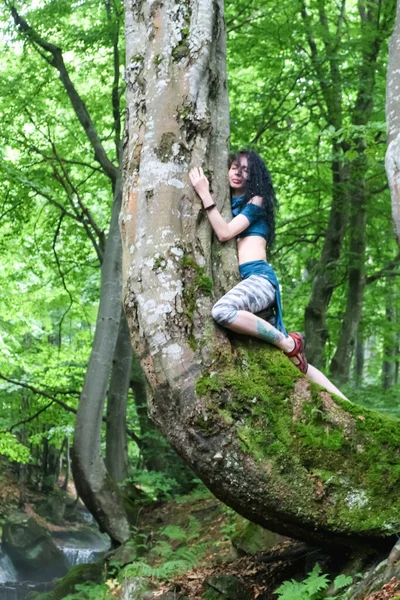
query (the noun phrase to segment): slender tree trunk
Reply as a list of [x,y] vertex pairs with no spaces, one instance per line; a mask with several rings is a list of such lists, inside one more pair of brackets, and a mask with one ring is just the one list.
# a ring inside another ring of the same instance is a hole
[[365,167],[358,165],[360,172],[357,176],[353,176],[351,190],[352,202],[350,224],[349,228],[350,240],[348,275],[347,303],[338,343],[330,368],[331,374],[341,383],[347,382],[349,378],[351,361],[355,345],[358,326],[361,316],[363,303],[365,283],[365,250],[366,244],[367,198],[364,177]]
[[116,482],[122,482],[128,476],[128,460],[126,426],[126,417],[127,401],[130,379],[133,352],[130,339],[130,334],[126,318],[121,306],[121,315],[117,340],[113,362],[107,401],[106,453],[105,462],[108,472]]
[[393,544],[387,537],[398,530],[400,522],[399,475],[395,469],[399,435],[396,422],[347,402],[335,402],[328,393],[314,389],[282,353],[255,340],[232,341],[212,323],[210,288],[216,298],[230,281],[236,254],[228,244],[221,253],[219,244],[213,244],[210,227],[188,182],[188,167],[199,164],[210,170],[214,199],[224,214],[229,214],[225,193],[228,128],[224,55],[225,47],[222,5],[214,0],[192,0],[190,7],[167,0],[161,4],[126,4],[128,126],[124,160],[125,182],[121,222],[124,254],[124,302],[135,346],[152,391],[150,413],[172,445],[215,494],[241,514],[268,528],[298,538],[325,544]]
[[[113,194],[113,208],[109,235],[103,257],[103,235],[91,218],[92,229],[87,229],[99,257],[103,261],[100,305],[93,345],[77,417],[74,446],[71,452],[73,472],[79,494],[102,528],[117,542],[125,541],[129,534],[129,527],[118,489],[107,472],[102,458],[100,445],[102,416],[109,377],[116,344],[121,310],[120,288],[121,284],[121,245],[118,230],[118,215],[121,203],[121,169],[110,160],[86,105],[70,77],[61,48],[43,38],[18,12],[15,7],[10,7],[16,26],[30,43],[39,50],[43,58],[57,71],[76,116],[84,131],[96,159],[112,184]],[[113,115],[115,149],[118,159],[121,151],[120,134],[119,79],[120,75],[119,64],[118,31],[119,15],[112,14],[110,3],[106,7],[112,31],[114,77],[111,102]],[[85,222],[91,213],[85,211]]]
[[[305,310],[305,332],[307,343],[307,356],[310,362],[317,367],[322,367],[324,363],[323,353],[328,334],[326,322],[326,315],[338,276],[338,270],[337,266],[341,253],[346,227],[348,211],[348,166],[341,163],[342,158],[338,158],[332,162],[332,200],[328,225],[320,261],[316,269],[316,273],[313,282],[310,299]],[[337,156],[342,153],[339,145],[333,144],[333,153]]]
[[101,429],[103,409],[117,340],[121,315],[121,243],[118,225],[118,219],[121,203],[121,184],[118,178],[116,185],[111,223],[105,250],[102,272],[99,308],[94,339],[77,415],[72,456],[72,468],[75,482],[79,495],[98,522],[102,530],[106,531],[115,541],[122,543],[129,538],[129,525],[118,488],[107,471],[102,457],[101,446]]
[[70,446],[69,439],[67,436],[66,441],[66,446],[65,444],[66,449],[65,451],[66,461],[66,468],[64,480],[62,487],[63,490],[67,490],[69,481],[70,471]]
[[[24,508],[23,507],[26,501],[26,491],[27,469],[27,465],[23,463],[19,463],[19,479],[18,483],[19,493],[19,501],[18,503],[20,508]],[[27,397],[23,394],[22,403],[22,414],[24,414],[28,407],[28,401]],[[23,428],[20,433],[20,442],[26,446],[26,430],[27,429]]]
[[386,390],[393,386],[395,382],[395,370],[396,368],[395,361],[397,346],[397,331],[395,331],[396,317],[396,295],[394,290],[392,281],[389,279],[386,280],[385,308],[386,318],[386,324],[383,348],[382,377],[382,388]]
[[390,39],[389,50],[389,57],[387,79],[386,113],[387,125],[387,140],[388,146],[386,156],[386,170],[391,193],[392,203],[392,211],[396,235],[398,244],[400,245],[400,56],[399,52],[400,34],[400,2],[398,2],[395,26],[394,31]]
[[354,367],[354,379],[356,387],[362,386],[365,355],[364,330],[362,321],[360,321],[357,331],[356,342],[355,354]]

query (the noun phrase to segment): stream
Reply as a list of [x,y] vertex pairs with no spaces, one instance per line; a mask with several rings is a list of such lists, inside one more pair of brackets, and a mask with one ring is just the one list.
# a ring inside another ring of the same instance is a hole
[[[53,539],[59,549],[65,554],[69,568],[78,564],[90,563],[95,561],[102,556],[110,546],[110,541],[108,536],[102,534],[97,530],[91,527],[83,531],[77,530],[67,530],[59,531],[53,534]],[[9,556],[5,553],[0,543],[0,600],[25,600],[29,592],[35,591],[39,591],[43,592],[48,591],[53,587],[52,581],[40,581],[40,572],[35,582],[24,581],[19,575],[14,565]]]

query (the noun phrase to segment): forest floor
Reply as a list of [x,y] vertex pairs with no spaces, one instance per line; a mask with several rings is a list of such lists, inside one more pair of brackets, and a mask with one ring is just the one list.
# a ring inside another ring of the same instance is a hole
[[[293,540],[279,536],[250,523],[220,502],[204,488],[200,488],[187,496],[142,506],[138,512],[133,540],[107,558],[112,572],[107,583],[113,597],[120,598],[122,586],[118,573],[122,567],[137,563],[148,565],[154,571],[149,575],[155,597],[197,600],[202,600],[206,597],[276,600],[276,590],[282,582],[292,579],[302,581],[318,562],[325,573],[335,572],[331,557]],[[12,510],[18,509],[19,494],[17,477],[2,463],[0,457],[0,527]],[[55,525],[37,514],[36,508],[45,497],[38,492],[26,489],[26,502],[23,509],[39,523],[55,533],[59,528],[72,530],[77,526],[67,521]],[[400,580],[393,579],[374,592],[366,595],[362,600],[392,600],[400,598]],[[69,494],[72,501],[76,496],[73,486],[69,486]],[[120,565],[112,570],[113,560]],[[186,569],[183,574],[179,570],[182,566]]]

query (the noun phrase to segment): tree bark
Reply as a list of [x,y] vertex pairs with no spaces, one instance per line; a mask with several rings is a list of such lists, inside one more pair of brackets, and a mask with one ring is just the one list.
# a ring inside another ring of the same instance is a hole
[[117,178],[111,223],[106,245],[102,270],[99,308],[93,345],[85,378],[76,419],[74,442],[71,452],[73,474],[78,493],[103,530],[107,532],[113,540],[122,543],[129,538],[129,526],[126,514],[118,488],[107,471],[102,457],[101,446],[101,428],[104,405],[118,334],[121,316],[121,241],[118,226],[118,218],[121,205],[122,188],[119,178]]
[[392,199],[392,212],[396,236],[398,244],[400,245],[400,90],[400,57],[399,53],[400,35],[400,2],[397,2],[397,9],[395,27],[389,43],[389,55],[387,79],[386,113],[387,125],[387,141],[388,145],[385,162],[387,175]]
[[333,398],[327,393],[310,385],[281,352],[255,340],[230,341],[212,322],[210,290],[216,298],[233,281],[237,267],[233,247],[213,244],[210,227],[187,181],[188,167],[203,164],[212,178],[214,199],[224,214],[229,215],[225,189],[228,124],[224,59],[225,48],[222,4],[209,0],[191,1],[190,8],[170,0],[161,4],[126,4],[128,122],[124,161],[125,181],[121,224],[124,254],[124,302],[136,349],[152,390],[151,415],[173,446],[216,496],[251,520],[279,533],[326,545],[391,544],[400,522],[399,475],[395,468],[400,439],[396,423],[375,412]]
[[125,315],[122,310],[112,369],[107,399],[106,453],[105,462],[108,472],[116,482],[122,482],[128,476],[128,459],[126,425],[126,417],[127,401],[130,379],[133,353],[128,326]]
[[354,380],[356,387],[362,386],[365,357],[364,356],[365,352],[364,333],[363,323],[362,320],[359,324],[357,331],[356,344],[355,350],[354,371]]
[[394,329],[396,321],[396,293],[393,287],[392,281],[390,279],[385,281],[386,285],[385,304],[386,322],[387,326],[385,331],[383,347],[382,378],[382,387],[385,391],[395,384],[395,376],[396,366],[395,361],[396,357],[398,333]]

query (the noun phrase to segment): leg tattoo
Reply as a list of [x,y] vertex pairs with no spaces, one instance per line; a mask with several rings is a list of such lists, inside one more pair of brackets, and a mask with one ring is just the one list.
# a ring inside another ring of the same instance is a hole
[[257,337],[270,343],[276,345],[281,341],[282,337],[285,337],[281,333],[270,325],[265,322],[265,324],[259,319],[257,319]]

